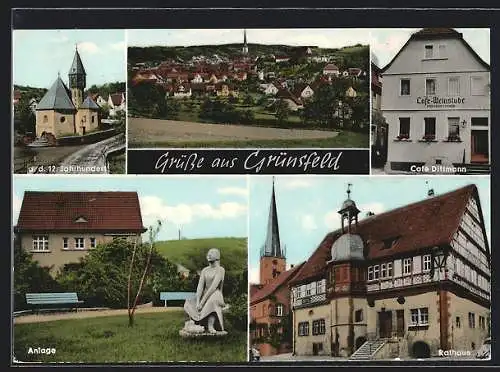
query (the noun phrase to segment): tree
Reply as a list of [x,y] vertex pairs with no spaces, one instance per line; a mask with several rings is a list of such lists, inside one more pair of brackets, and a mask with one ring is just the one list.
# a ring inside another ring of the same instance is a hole
[[276,114],[275,114],[277,119],[280,124],[284,122],[288,117],[290,114],[290,109],[287,102],[283,99],[279,99],[276,103]]
[[249,94],[245,96],[243,103],[247,106],[253,106],[254,104],[254,100],[251,95],[249,95]]
[[142,289],[143,289],[144,283],[149,271],[155,242],[161,227],[161,221],[158,220],[156,227],[149,227],[149,250],[143,273],[141,278],[134,301],[131,304],[131,294],[132,288],[133,272],[137,250],[138,244],[137,239],[134,244],[134,247],[130,263],[129,275],[128,275],[127,298],[128,313],[129,323],[128,322],[129,327],[132,327],[134,323],[134,315]]
[[40,266],[37,261],[33,260],[32,254],[29,253],[23,249],[17,241],[16,241],[14,245],[14,306],[15,310],[20,310],[25,309],[27,305],[25,299],[26,293],[35,292],[55,292],[59,290],[60,286],[50,274],[50,268]]
[[36,117],[29,104],[29,100],[27,95],[22,95],[20,100],[15,106],[14,117],[15,129],[21,133],[35,132],[36,124]]
[[242,114],[242,121],[247,124],[251,124],[254,121],[255,117],[254,111],[250,110],[244,110]]

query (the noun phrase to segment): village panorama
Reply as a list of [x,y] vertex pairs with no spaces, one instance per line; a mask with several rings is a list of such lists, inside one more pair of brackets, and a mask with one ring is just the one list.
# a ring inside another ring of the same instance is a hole
[[368,148],[369,96],[369,45],[357,44],[327,49],[312,45],[285,45],[276,40],[276,44],[262,44],[257,40],[250,42],[246,30],[241,30],[241,43],[185,46],[134,46],[129,42],[128,52],[129,126],[129,146],[134,147],[309,147]]

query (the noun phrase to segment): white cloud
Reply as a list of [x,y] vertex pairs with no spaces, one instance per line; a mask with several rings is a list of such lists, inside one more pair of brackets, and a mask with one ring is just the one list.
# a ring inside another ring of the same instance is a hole
[[120,51],[124,51],[126,45],[125,41],[118,41],[120,42],[112,43],[110,45],[111,49]]
[[248,276],[249,283],[256,284],[258,284],[260,280],[260,274],[259,267],[255,267],[257,268],[250,268],[248,274],[249,278]]
[[84,52],[90,53],[91,54],[95,54],[100,52],[100,50],[98,46],[93,42],[80,42],[82,43],[78,43],[78,49]]
[[331,211],[327,213],[326,213],[324,217],[324,222],[327,228],[331,229],[329,230],[334,230],[340,227],[340,220],[341,222],[340,215],[336,212],[338,211]]
[[282,182],[284,183],[284,187],[288,189],[307,188],[312,186],[313,184],[312,182],[307,180],[303,178],[298,178],[296,179],[291,179],[293,180]]
[[219,194],[226,195],[235,195],[247,197],[248,193],[248,189],[246,188],[232,187],[225,187],[217,189],[217,193]]
[[157,219],[175,224],[179,226],[191,223],[195,220],[200,219],[230,219],[239,217],[245,215],[247,211],[247,205],[234,202],[225,202],[215,206],[205,203],[168,205],[160,198],[156,196],[146,196],[140,198],[141,210],[145,221],[153,221]]
[[59,35],[57,35],[57,36],[50,39],[50,42],[55,43],[64,43],[69,41],[69,37],[65,35],[61,34]]
[[304,215],[303,217],[302,215],[301,222],[302,228],[307,231],[317,230],[317,225],[314,216],[310,215]]
[[22,203],[22,199],[20,198],[16,195],[13,196],[12,205],[12,211],[13,223],[17,225],[17,221],[21,207]]

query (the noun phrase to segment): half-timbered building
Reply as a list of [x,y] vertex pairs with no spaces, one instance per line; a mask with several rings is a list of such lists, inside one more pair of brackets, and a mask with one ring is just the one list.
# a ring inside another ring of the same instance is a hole
[[459,350],[473,354],[490,333],[490,253],[478,191],[475,185],[468,186],[440,195],[431,194],[424,200],[358,221],[359,210],[349,194],[339,211],[342,223],[340,229],[329,233],[291,281],[293,321],[293,352],[297,355],[330,355],[357,359],[414,358],[436,356],[446,350]]

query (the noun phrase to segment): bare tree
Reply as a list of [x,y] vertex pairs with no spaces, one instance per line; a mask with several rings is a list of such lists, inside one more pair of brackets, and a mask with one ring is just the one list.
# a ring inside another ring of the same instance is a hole
[[159,219],[155,227],[151,226],[149,228],[149,249],[146,263],[144,269],[137,291],[135,298],[131,305],[132,278],[132,274],[137,253],[138,245],[139,235],[137,235],[134,243],[134,247],[130,264],[127,291],[128,289],[127,297],[128,313],[129,323],[129,327],[132,327],[134,324],[134,316],[138,301],[146,278],[149,271],[150,263],[153,251],[155,241],[160,230],[161,226],[161,222]]

